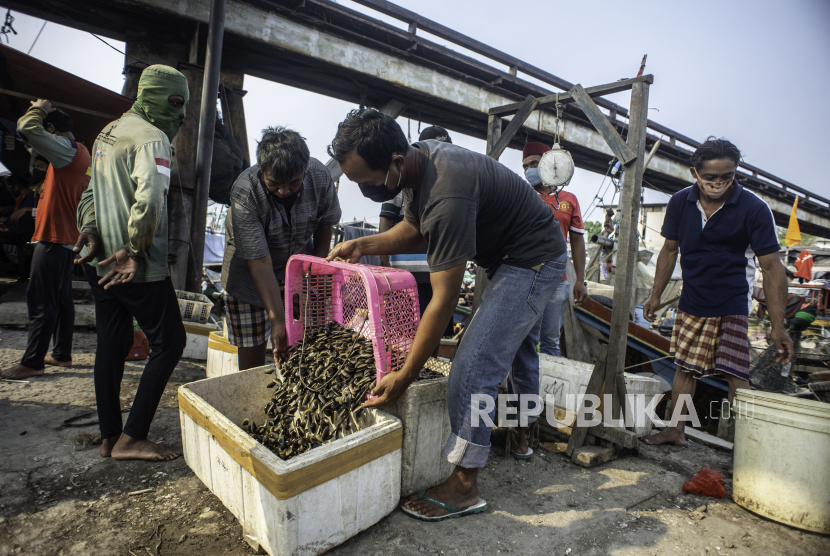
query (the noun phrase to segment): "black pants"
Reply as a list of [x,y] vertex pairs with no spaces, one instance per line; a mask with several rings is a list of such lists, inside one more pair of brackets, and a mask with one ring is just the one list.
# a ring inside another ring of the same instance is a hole
[[[174,288],[169,277],[162,281],[128,283],[114,286],[107,291],[97,284],[99,277],[91,266],[83,265],[95,299],[97,336],[97,348],[94,369],[95,392],[102,439],[115,437],[122,433],[139,440],[146,439],[156,410],[167,383],[181,356],[186,344],[186,335]],[[132,347],[134,334],[133,316],[147,337],[151,352],[141,377],[126,425],[122,429],[120,393],[126,357]]]
[[34,369],[43,369],[45,357],[49,349],[50,341],[54,338],[53,358],[59,361],[70,361],[73,337],[75,312],[72,296],[72,273],[75,255],[71,250],[54,243],[39,242],[35,246],[32,260],[30,281],[27,290],[27,302],[29,321],[29,336],[26,350],[21,361],[21,365]]

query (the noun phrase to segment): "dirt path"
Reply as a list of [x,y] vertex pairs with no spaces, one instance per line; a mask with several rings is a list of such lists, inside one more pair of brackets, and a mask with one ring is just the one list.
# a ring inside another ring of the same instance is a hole
[[[491,509],[481,516],[431,525],[413,520],[396,511],[373,527],[329,552],[333,556],[408,555],[603,555],[728,554],[752,556],[830,554],[829,538],[789,528],[753,515],[726,499],[720,501],[682,495],[681,485],[704,464],[723,472],[728,455],[691,442],[688,448],[643,446],[638,457],[625,457],[587,471],[561,455],[543,451],[528,464],[504,459],[496,449],[481,476],[481,490]],[[46,375],[26,384],[0,383],[0,554],[83,555],[175,555],[198,556],[251,554],[236,520],[190,471],[182,459],[167,463],[119,462],[98,457],[97,446],[76,450],[72,439],[77,434],[97,433],[97,427],[61,428],[64,419],[95,408],[92,374],[95,333],[78,331],[75,336],[74,367],[63,369],[48,368]],[[149,437],[181,450],[176,390],[183,383],[204,378],[204,368],[201,362],[182,361],[170,380]],[[0,365],[6,367],[19,362],[26,337],[24,330],[1,329],[0,334]],[[127,363],[121,404],[128,407],[142,371],[142,363]],[[696,519],[690,510],[708,504],[704,519]],[[627,507],[657,492],[661,494],[626,511]]]

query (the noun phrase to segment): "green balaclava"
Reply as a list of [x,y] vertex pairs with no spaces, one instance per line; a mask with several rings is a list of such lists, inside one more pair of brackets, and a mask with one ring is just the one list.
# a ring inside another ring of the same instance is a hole
[[[130,110],[165,133],[171,142],[180,129],[184,120],[189,99],[189,91],[186,76],[171,67],[163,65],[153,65],[148,67],[143,71],[139,81],[137,99]],[[184,105],[179,108],[172,106],[167,100],[174,95],[181,95],[184,99]]]

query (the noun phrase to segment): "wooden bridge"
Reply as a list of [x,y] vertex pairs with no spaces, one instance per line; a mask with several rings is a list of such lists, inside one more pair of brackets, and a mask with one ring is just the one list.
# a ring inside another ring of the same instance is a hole
[[[234,134],[247,153],[241,105],[243,75],[248,74],[358,104],[377,107],[392,106],[395,113],[484,139],[489,115],[496,114],[509,119],[525,96],[543,97],[572,88],[572,83],[385,0],[355,0],[360,4],[408,24],[406,31],[328,0],[227,0],[220,95],[238,109],[231,111]],[[137,78],[146,63],[164,63],[198,70],[204,63],[204,44],[211,0],[88,0],[68,3],[61,0],[11,0],[6,4],[13,10],[127,43],[125,95],[134,95]],[[830,200],[751,165],[741,163],[738,180],[770,204],[778,224],[786,227],[794,197],[799,196],[798,215],[803,232],[830,238]],[[644,176],[644,186],[671,194],[689,185],[688,157],[699,142],[649,119],[647,149],[661,140]],[[613,154],[576,104],[567,104],[564,111],[563,146],[571,151],[578,167],[604,174]],[[525,139],[552,142],[555,114],[550,110],[536,111],[509,147],[520,148]],[[627,109],[600,98],[597,103],[621,134],[627,130]],[[486,63],[444,47],[419,35],[420,30],[489,59]],[[551,86],[548,89],[528,80],[527,76]]]

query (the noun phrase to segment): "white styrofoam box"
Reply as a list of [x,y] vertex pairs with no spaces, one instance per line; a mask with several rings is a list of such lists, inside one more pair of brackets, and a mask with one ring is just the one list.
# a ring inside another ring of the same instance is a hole
[[[437,378],[413,383],[399,400],[387,408],[390,413],[401,420],[403,429],[402,459],[401,468],[401,496],[407,496],[439,484],[449,477],[454,467],[443,454],[442,450],[450,432],[450,425],[447,402],[447,378]],[[448,376],[450,369],[450,363],[431,358],[425,366]]]
[[[584,395],[593,370],[592,364],[544,354],[540,354],[540,396],[545,400],[547,395],[553,396],[555,408],[565,409],[564,419],[561,414],[556,417],[568,427],[575,418],[575,413]],[[627,394],[645,394],[644,403],[648,404],[655,395],[662,393],[662,387],[660,381],[640,375],[624,373]],[[653,424],[649,419],[635,426],[636,433],[640,436],[650,433]],[[637,406],[635,405],[633,414],[637,415]],[[632,398],[636,405],[638,398]]]
[[273,391],[265,387],[273,376],[265,374],[267,366],[186,384],[179,388],[179,403],[185,461],[198,477],[222,502],[242,524],[244,539],[254,548],[260,547],[273,556],[311,556],[321,554],[381,520],[398,506],[400,494],[401,451],[402,428],[399,420],[379,410],[366,410],[361,418],[362,430],[284,462],[237,426],[247,417],[261,423],[265,421],[264,409]]
[[209,337],[210,332],[216,332],[221,328],[213,323],[205,324],[185,322],[184,325],[187,337],[187,342],[182,357],[191,359],[202,360],[207,360]]
[[206,374],[207,378],[212,378],[227,375],[238,371],[238,361],[237,348],[229,343],[225,332],[224,336],[218,332],[211,332],[209,336],[207,355]]

